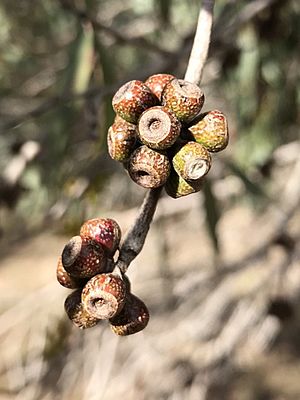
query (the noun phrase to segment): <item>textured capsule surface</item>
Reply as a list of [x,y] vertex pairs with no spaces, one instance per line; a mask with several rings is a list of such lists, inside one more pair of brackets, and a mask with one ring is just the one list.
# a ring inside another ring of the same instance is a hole
[[121,230],[119,224],[114,220],[110,218],[93,218],[85,221],[80,230],[80,235],[91,239],[95,241],[101,245],[108,254],[113,255],[118,248],[121,238]]
[[108,130],[107,139],[108,151],[112,159],[117,161],[124,162],[128,160],[131,154],[135,147],[136,139],[136,126],[125,121],[123,122],[115,122]]
[[226,117],[222,112],[217,110],[213,110],[200,116],[198,122],[189,128],[189,130],[192,134],[194,139],[199,143],[206,147],[210,152],[218,152],[226,148],[229,138],[228,129],[228,125]]
[[128,168],[128,172],[133,181],[143,187],[148,188],[156,188],[163,185],[166,181],[169,175],[170,171],[170,164],[167,156],[147,147],[148,146],[143,145],[134,151],[129,161]]
[[139,117],[144,110],[157,104],[158,104],[158,99],[146,85],[142,81],[136,80],[132,80],[123,85],[116,93],[113,98],[112,103],[113,108],[116,113],[121,117],[128,122],[135,124],[137,123]]
[[179,79],[174,79],[167,83],[163,91],[162,96],[162,104],[173,111],[177,118],[184,123],[188,123],[192,121],[200,112],[204,103],[204,94],[200,88],[196,85],[187,81]]
[[155,106],[144,111],[139,120],[138,125],[138,136],[142,143],[153,149],[162,150],[169,148],[173,145],[180,134],[181,128],[181,124],[176,117],[173,112],[162,106]]
[[67,272],[63,266],[62,262],[62,258],[60,255],[57,265],[56,276],[59,283],[66,288],[71,289],[73,289],[80,288],[84,286],[86,282],[86,280],[72,277],[71,275],[67,273]]
[[120,336],[125,336],[137,333],[144,329],[147,325],[149,321],[149,312],[147,307],[142,300],[133,294],[129,294],[126,298],[125,306],[121,312],[115,317],[110,320],[111,328],[114,333]]
[[181,177],[173,170],[172,171],[169,178],[166,183],[165,188],[167,194],[171,197],[175,199],[189,195],[200,191],[202,188],[204,180],[203,178],[198,179],[200,180],[191,181],[187,181],[185,180]]
[[64,305],[65,310],[67,315],[74,325],[82,329],[90,328],[96,325],[100,321],[89,314],[85,311],[81,302],[81,289],[78,289],[70,294],[66,299]]
[[161,96],[164,88],[168,82],[175,78],[173,75],[169,74],[156,74],[146,78],[148,79],[144,82],[156,96],[161,102]]
[[90,314],[99,319],[108,319],[113,317],[121,311],[125,303],[126,291],[126,285],[120,276],[110,273],[96,275],[90,279],[85,286],[82,291],[81,299],[85,309]]
[[106,270],[107,257],[101,244],[97,243],[96,241],[84,236],[74,236],[66,245],[62,253],[62,263],[64,268],[72,277],[79,278],[89,278]]
[[184,179],[190,181],[198,180],[207,174],[211,166],[211,157],[209,153],[205,147],[198,143],[194,142],[188,142],[181,147],[176,153],[173,158],[172,161],[173,166],[178,175]]

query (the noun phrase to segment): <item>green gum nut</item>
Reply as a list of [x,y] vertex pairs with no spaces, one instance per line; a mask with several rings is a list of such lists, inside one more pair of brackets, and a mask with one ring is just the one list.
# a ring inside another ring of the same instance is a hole
[[172,161],[173,166],[178,175],[185,180],[192,181],[196,181],[206,175],[210,169],[211,165],[211,157],[209,153],[205,147],[198,143],[194,142],[188,142],[181,147],[174,155]]
[[167,194],[171,197],[175,199],[189,195],[200,191],[202,188],[204,180],[203,178],[193,181],[187,181],[185,180],[181,177],[173,170],[170,175],[166,183],[165,188]]
[[227,120],[224,114],[218,110],[214,110],[207,113],[203,114],[197,118],[198,122],[188,128],[196,142],[201,144],[206,147],[208,151],[213,152],[218,152],[226,148],[228,144],[229,139],[228,126]]

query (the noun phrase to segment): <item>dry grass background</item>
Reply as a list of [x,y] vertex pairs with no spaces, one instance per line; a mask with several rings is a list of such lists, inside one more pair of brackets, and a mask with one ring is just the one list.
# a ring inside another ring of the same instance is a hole
[[[106,322],[86,332],[71,326],[63,311],[63,301],[68,291],[58,285],[55,278],[56,261],[67,238],[47,229],[25,241],[13,244],[1,259],[0,278],[1,313],[0,318],[0,399],[99,400],[122,399],[255,400],[298,400],[300,396],[299,334],[300,330],[299,296],[300,292],[300,251],[299,246],[300,228],[299,197],[299,159],[289,156],[282,163],[274,168],[271,191],[275,200],[265,213],[256,212],[255,205],[247,203],[232,203],[232,198],[244,188],[231,176],[215,182],[213,189],[222,200],[230,199],[230,205],[219,222],[218,231],[221,242],[221,254],[216,257],[204,223],[203,203],[202,195],[194,195],[182,200],[161,199],[154,222],[142,253],[134,262],[129,271],[134,291],[148,304],[151,314],[150,324],[143,332],[126,338],[115,337]],[[137,210],[117,211],[101,209],[98,213],[115,217],[126,232]],[[291,155],[291,146],[276,150]],[[281,239],[288,236],[291,242]]]

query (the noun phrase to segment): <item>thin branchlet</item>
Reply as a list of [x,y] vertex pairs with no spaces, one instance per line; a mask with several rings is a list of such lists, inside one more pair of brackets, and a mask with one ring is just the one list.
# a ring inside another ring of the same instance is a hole
[[121,246],[118,260],[116,266],[118,268],[124,273],[126,272],[130,264],[142,250],[144,243],[152,221],[161,192],[162,188],[161,187],[149,190],[146,194],[138,215],[132,226],[129,230]]

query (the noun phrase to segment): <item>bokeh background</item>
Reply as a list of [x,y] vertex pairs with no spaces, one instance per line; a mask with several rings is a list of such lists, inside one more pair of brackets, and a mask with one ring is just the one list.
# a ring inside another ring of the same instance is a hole
[[146,330],[127,338],[116,338],[106,323],[84,332],[73,327],[64,314],[63,303],[68,292],[55,281],[56,262],[66,241],[76,233],[84,220],[98,216],[114,217],[125,232],[132,223],[146,191],[129,180],[123,167],[108,157],[106,142],[106,132],[114,117],[111,106],[111,98],[120,85],[131,79],[145,80],[151,74],[164,72],[184,77],[201,2],[176,0],[2,0],[0,4],[0,368],[0,399],[41,400],[156,399],[221,400],[300,400],[300,311],[300,247],[300,156],[299,124],[300,84],[299,71],[300,3],[296,0],[217,1],[211,47],[201,86],[207,96],[204,110],[221,109],[229,119],[230,145],[225,151],[214,156],[212,169],[203,192],[175,201],[163,194],[143,251],[128,270],[134,290],[149,306],[152,318]]

